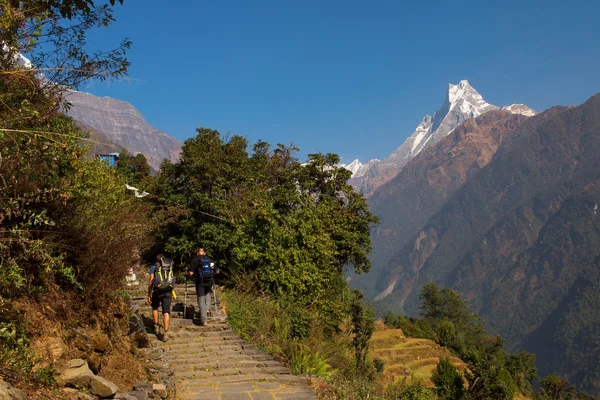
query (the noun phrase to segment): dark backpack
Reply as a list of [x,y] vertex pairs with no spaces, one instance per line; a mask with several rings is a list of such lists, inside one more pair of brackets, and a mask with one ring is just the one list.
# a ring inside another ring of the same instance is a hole
[[214,281],[214,276],[215,274],[213,268],[211,267],[211,263],[209,259],[205,258],[201,258],[197,268],[196,274],[197,278],[203,286],[211,286]]
[[166,293],[172,291],[174,286],[173,267],[173,261],[169,258],[164,257],[157,263],[157,267],[154,274],[153,284],[154,290],[160,293]]

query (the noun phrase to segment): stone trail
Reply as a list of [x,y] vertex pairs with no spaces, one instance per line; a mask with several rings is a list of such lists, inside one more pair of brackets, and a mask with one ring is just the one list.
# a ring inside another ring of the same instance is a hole
[[[153,333],[149,333],[150,343],[153,348],[163,350],[165,358],[174,372],[176,392],[176,399],[189,400],[199,399],[214,400],[312,400],[317,398],[313,390],[309,388],[305,378],[292,375],[288,367],[274,359],[267,353],[241,339],[232,329],[221,310],[217,310],[213,301],[208,326],[199,326],[199,320],[193,318],[192,305],[197,309],[194,287],[188,287],[188,318],[183,318],[183,304],[177,304],[174,308],[167,342],[160,341]],[[145,301],[140,308],[140,312],[148,322],[151,317],[151,308]],[[184,287],[177,287],[177,302],[183,303]]]

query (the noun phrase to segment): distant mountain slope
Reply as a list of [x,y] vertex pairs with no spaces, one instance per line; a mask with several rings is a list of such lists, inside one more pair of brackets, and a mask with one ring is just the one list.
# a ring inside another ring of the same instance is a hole
[[489,163],[500,145],[527,117],[500,111],[492,111],[477,118],[468,120],[447,136],[415,157],[395,178],[378,189],[368,200],[370,210],[381,219],[381,224],[374,229],[371,236],[373,249],[371,253],[372,272],[365,276],[354,277],[353,285],[359,286],[373,297],[377,296],[384,297],[397,283],[398,277],[389,269],[390,259],[427,221],[462,184]]
[[458,189],[399,252],[394,259],[393,275],[398,277],[398,284],[384,301],[413,314],[417,312],[418,292],[423,283],[431,281],[461,291],[483,317],[489,331],[501,333],[511,349],[530,349],[536,352],[542,372],[560,373],[572,379],[580,389],[595,395],[600,394],[600,347],[596,345],[600,324],[599,290],[600,286],[600,216],[598,212],[600,191],[600,95],[596,95],[580,106],[568,109],[556,108],[528,120],[513,133],[514,140],[500,148],[493,160]]
[[117,145],[125,148],[132,154],[143,153],[151,167],[158,170],[161,162],[165,158],[173,162],[177,160],[183,143],[161,131],[154,128],[146,122],[140,112],[127,102],[106,97],[102,98],[83,92],[69,92],[64,98],[73,105],[66,114],[76,120],[102,133]]
[[[443,106],[431,116],[427,114],[411,136],[399,147],[383,160],[372,160],[363,165],[357,160],[352,163],[361,167],[353,169],[353,177],[349,182],[355,189],[368,197],[379,187],[388,182],[412,159],[426,148],[435,144],[468,119],[480,116],[490,111],[499,109],[499,107],[487,103],[479,93],[471,86],[467,80],[462,80],[457,85],[449,84]],[[524,105],[514,105],[505,107],[505,111],[516,114],[532,115],[536,112]]]

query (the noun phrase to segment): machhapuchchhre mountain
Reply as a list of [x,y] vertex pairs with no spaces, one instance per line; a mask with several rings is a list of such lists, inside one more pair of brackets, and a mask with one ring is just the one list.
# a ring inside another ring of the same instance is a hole
[[148,124],[140,112],[128,102],[107,97],[98,97],[88,93],[70,91],[65,94],[65,98],[71,105],[67,112],[72,118],[100,132],[112,142],[134,154],[141,153],[145,156],[149,165],[157,171],[161,163],[165,158],[172,162],[176,162],[181,151],[182,143],[176,139]]
[[600,94],[577,107],[555,107],[530,117],[493,111],[467,121],[433,145],[420,151],[392,180],[377,189],[368,200],[372,211],[382,218],[382,223],[373,233],[372,272],[364,278],[352,278],[353,284],[364,289],[377,299],[378,308],[414,315],[418,313],[420,288],[428,281],[459,291],[482,317],[489,332],[502,335],[506,347],[513,351],[525,350],[536,354],[540,375],[555,374],[576,384],[577,389],[593,395],[600,394],[600,348],[596,346],[600,324],[600,156]]
[[441,207],[451,194],[457,190],[479,170],[489,163],[503,141],[510,139],[512,133],[527,117],[523,115],[494,110],[479,117],[468,120],[436,144],[424,150],[410,162],[389,182],[381,187],[367,200],[371,211],[380,218],[381,223],[371,231],[372,249],[370,257],[373,267],[368,275],[354,277],[354,285],[360,287],[371,296],[379,300],[391,292],[397,284],[397,279],[386,270],[391,258],[427,221]]
[[[479,93],[471,86],[467,80],[462,80],[457,85],[449,84],[443,106],[431,116],[426,115],[413,134],[407,138],[405,142],[388,156],[382,160],[374,159],[363,165],[359,160],[355,160],[347,166],[342,165],[353,172],[352,178],[349,183],[359,192],[368,197],[379,187],[392,179],[408,162],[428,147],[435,144],[468,119],[477,117],[490,111],[500,109],[500,107],[487,103]],[[534,115],[535,111],[522,104],[514,104],[510,106],[503,106],[502,110],[515,114],[522,114],[528,116]]]

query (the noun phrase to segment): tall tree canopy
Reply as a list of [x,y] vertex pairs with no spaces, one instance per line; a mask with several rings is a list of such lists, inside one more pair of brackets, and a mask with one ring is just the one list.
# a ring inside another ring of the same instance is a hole
[[370,265],[367,255],[370,249],[369,227],[378,220],[369,212],[365,199],[346,184],[351,172],[336,166],[340,158],[333,154],[310,154],[308,162],[301,164],[296,157],[297,148],[279,145],[274,148],[262,141],[255,143],[252,154],[247,151],[249,141],[239,136],[223,137],[215,130],[200,128],[196,137],[186,140],[180,160],[177,164],[164,163],[157,178],[155,194],[161,199],[157,202],[167,215],[163,229],[164,250],[186,262],[200,244],[204,246],[212,257],[226,270],[231,282],[246,287],[252,287],[314,307],[328,315],[336,314],[342,300],[349,298],[342,268],[349,266],[359,273],[369,271]]

